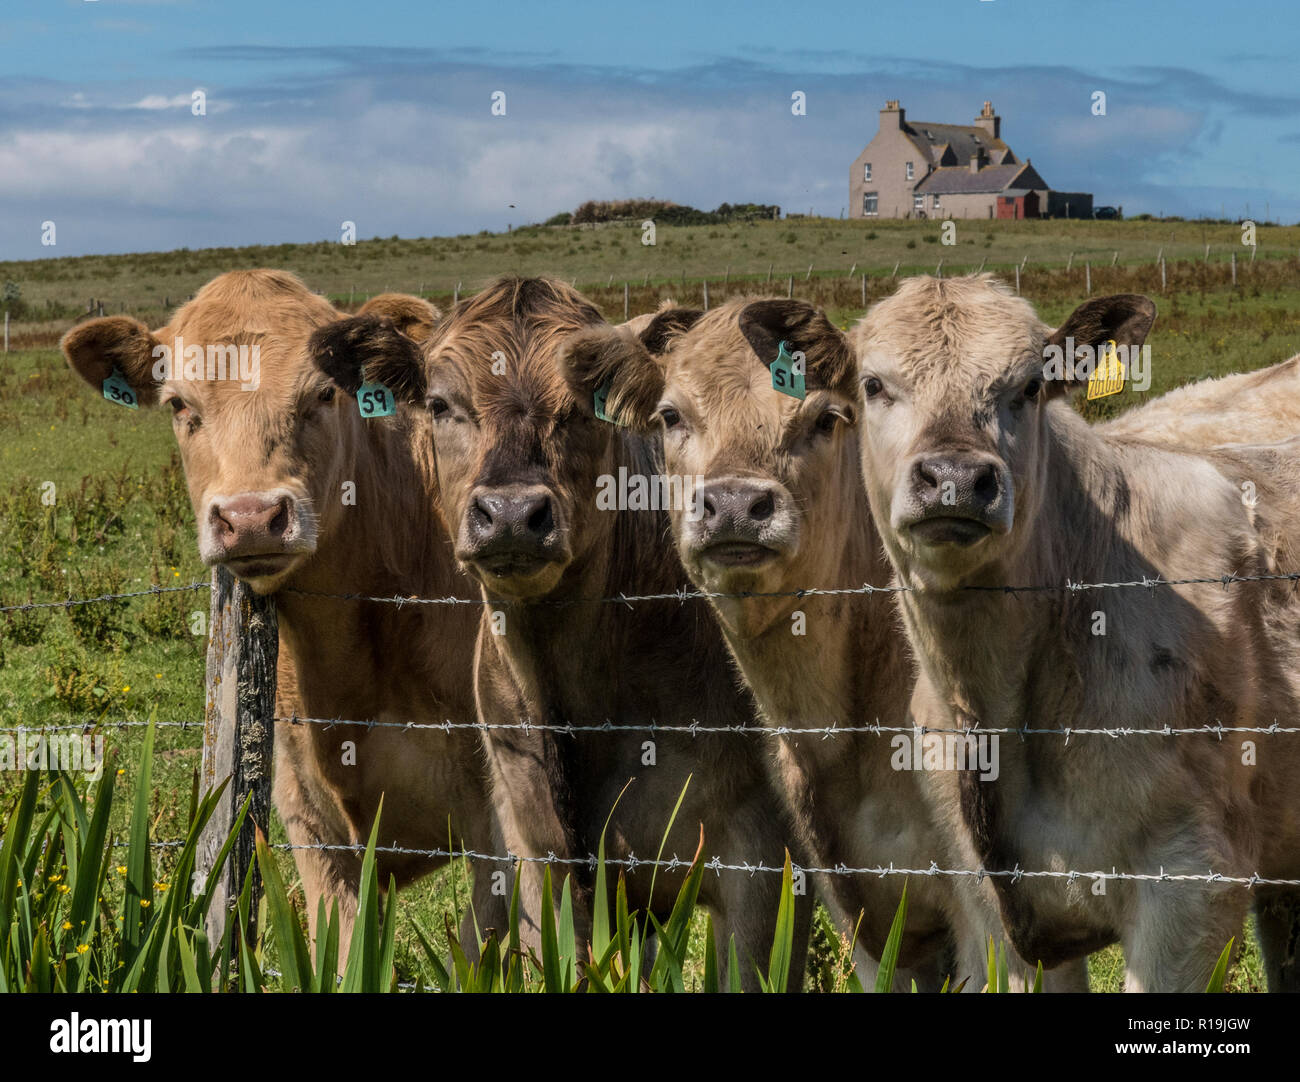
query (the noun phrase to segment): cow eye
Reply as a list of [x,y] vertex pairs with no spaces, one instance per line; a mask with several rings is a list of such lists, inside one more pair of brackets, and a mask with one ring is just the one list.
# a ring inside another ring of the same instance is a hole
[[174,418],[188,423],[192,426],[196,424],[197,420],[192,411],[181,398],[176,395],[167,400],[172,409]]
[[659,417],[666,429],[671,429],[677,427],[681,422],[681,416],[678,410],[670,406],[665,406],[659,410]]
[[447,414],[450,408],[446,400],[440,396],[434,395],[427,400],[426,405],[429,411],[434,418],[439,418]]
[[864,391],[867,398],[872,398],[883,392],[883,384],[881,380],[875,377],[867,377],[863,383]]
[[319,392],[318,399],[319,403],[328,403],[332,402],[335,396],[335,387],[332,385]]
[[816,428],[819,433],[828,434],[832,433],[840,419],[840,415],[833,410],[827,409],[818,418],[816,424]]
[[1033,377],[1024,387],[1022,393],[1023,397],[1027,400],[1033,400],[1038,394],[1042,385],[1042,380],[1037,377]]

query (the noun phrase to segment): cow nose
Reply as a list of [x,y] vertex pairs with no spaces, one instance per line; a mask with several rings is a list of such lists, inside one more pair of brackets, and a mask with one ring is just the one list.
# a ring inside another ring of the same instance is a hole
[[214,501],[210,507],[209,516],[214,539],[227,557],[278,549],[282,546],[291,521],[291,503],[288,496],[282,495],[270,499],[254,493],[247,493],[222,501]]
[[555,524],[551,498],[548,490],[540,486],[513,486],[504,488],[479,490],[472,498],[468,518],[469,534],[476,545],[481,547],[491,542],[521,541],[526,543],[539,544],[553,532]]
[[703,511],[703,521],[713,533],[733,535],[740,538],[756,536],[759,530],[773,519],[777,508],[777,495],[775,486],[766,482],[744,479],[729,478],[707,483],[700,492]]
[[915,463],[913,471],[913,490],[923,508],[928,512],[941,515],[946,507],[954,512],[982,513],[997,503],[1001,492],[1001,475],[998,461],[990,456],[975,454],[921,456]]

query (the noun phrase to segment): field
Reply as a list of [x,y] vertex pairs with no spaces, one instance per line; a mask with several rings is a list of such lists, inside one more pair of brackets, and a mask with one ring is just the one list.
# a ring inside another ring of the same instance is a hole
[[[501,235],[290,246],[0,263],[0,282],[17,282],[22,306],[0,376],[0,606],[207,581],[195,551],[193,518],[168,422],[159,412],[114,409],[72,375],[54,345],[92,298],[110,314],[125,311],[157,326],[167,310],[222,270],[259,266],[288,268],[347,308],[383,290],[420,291],[443,304],[498,272],[555,273],[584,287],[614,320],[623,318],[623,282],[629,282],[630,314],[652,309],[662,297],[698,303],[705,279],[714,303],[730,293],[774,291],[817,300],[842,326],[861,315],[861,294],[879,298],[893,288],[892,270],[960,272],[980,264],[1010,273],[1027,255],[1022,288],[1047,321],[1058,321],[1085,297],[1084,262],[1090,263],[1093,294],[1133,288],[1153,294],[1161,311],[1151,337],[1153,387],[1144,395],[1127,392],[1088,407],[1092,416],[1108,415],[1194,379],[1266,366],[1300,351],[1300,227],[1263,227],[1254,264],[1236,225],[1171,222],[956,222],[958,245],[941,245],[938,222],[789,221],[660,229],[655,247],[642,246],[638,229],[525,228]],[[198,765],[203,701],[204,639],[194,632],[193,613],[207,613],[207,590],[76,608],[5,613],[0,630],[0,704],[7,728],[87,720],[189,720],[194,730],[161,729],[155,777],[155,837],[180,835],[192,774]],[[403,892],[401,910],[438,931],[452,904],[445,874]],[[1121,960],[1115,948],[1093,958],[1094,988],[1117,990]],[[1232,976],[1232,987],[1250,991],[1261,986],[1252,943]],[[109,729],[109,742],[122,747],[129,764],[141,731]],[[414,972],[412,939],[399,931],[398,968],[405,977]],[[0,807],[8,805],[21,776],[0,772]],[[1160,291],[1159,250],[1168,262],[1168,288]],[[1229,254],[1237,253],[1238,283],[1231,285]],[[869,270],[866,285],[846,272]],[[131,770],[119,780],[130,794]]]

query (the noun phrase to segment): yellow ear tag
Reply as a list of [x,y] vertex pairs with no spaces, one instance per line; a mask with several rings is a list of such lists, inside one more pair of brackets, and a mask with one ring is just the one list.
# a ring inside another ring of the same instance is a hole
[[1102,356],[1088,381],[1086,398],[1090,400],[1097,399],[1118,393],[1123,390],[1126,376],[1124,363],[1119,357],[1114,340],[1108,340]]

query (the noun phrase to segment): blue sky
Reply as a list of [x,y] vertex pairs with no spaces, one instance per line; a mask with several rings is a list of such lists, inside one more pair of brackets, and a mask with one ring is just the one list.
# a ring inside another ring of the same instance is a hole
[[[1003,135],[1055,188],[1089,191],[1126,211],[1300,220],[1300,86],[1295,78],[1300,9],[1295,0],[1120,2],[1116,0],[937,0],[903,5],[660,1],[656,4],[340,2],[336,0],[5,0],[0,20],[0,259],[338,238],[342,221],[355,221],[359,237],[461,233],[544,219],[587,198],[656,196],[707,208],[727,200],[778,203],[785,209],[839,215],[847,203],[848,166],[873,133],[885,98],[900,98],[912,119],[968,124],[988,97],[1003,118]],[[41,222],[56,222],[57,247],[41,246]],[[790,115],[794,90],[807,94],[807,116]],[[194,90],[207,94],[207,116],[191,115]],[[1094,90],[1107,93],[1107,115],[1091,115]],[[491,95],[506,94],[506,116],[491,115]]]

